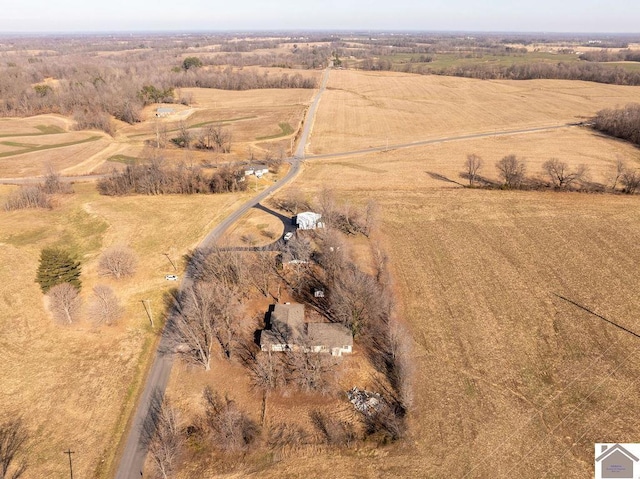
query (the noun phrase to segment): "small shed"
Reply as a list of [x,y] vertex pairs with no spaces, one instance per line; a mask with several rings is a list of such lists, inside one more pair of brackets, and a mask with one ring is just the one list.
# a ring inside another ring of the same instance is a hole
[[324,223],[320,221],[322,217],[321,214],[313,212],[304,212],[298,214],[296,218],[296,225],[298,229],[305,230],[311,230],[324,227]]
[[245,176],[249,176],[253,175],[259,178],[268,173],[269,169],[267,165],[246,165],[244,171]]
[[156,117],[165,117],[170,115],[174,113],[176,111],[172,108],[168,107],[161,107],[156,109]]

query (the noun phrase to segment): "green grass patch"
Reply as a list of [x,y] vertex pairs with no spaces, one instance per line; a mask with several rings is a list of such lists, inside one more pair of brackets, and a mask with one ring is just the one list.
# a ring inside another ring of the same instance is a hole
[[14,137],[18,136],[22,137],[39,136],[65,133],[65,130],[59,127],[52,125],[38,125],[35,127],[40,133],[18,133],[0,134],[0,138]]
[[5,146],[10,146],[30,149],[31,148],[37,148],[41,145],[35,144],[24,143],[8,141],[2,141],[4,142],[0,142],[0,144],[7,145]]
[[42,227],[29,230],[27,230],[20,233],[12,234],[6,237],[2,240],[7,243],[17,247],[31,245],[36,244],[47,238],[49,232],[48,228]]
[[194,124],[188,127],[189,129],[198,128],[212,124],[227,123],[239,121],[244,120],[258,118],[256,117],[258,116],[254,115],[253,116],[241,117],[229,119],[202,122]]
[[[33,152],[66,147],[94,141],[98,140],[102,138],[101,136],[92,136],[92,137],[77,141],[50,145],[32,145],[21,150],[14,151],[8,152],[0,153],[0,158],[9,157]],[[9,146],[17,146],[21,144],[16,143]],[[3,142],[3,144],[9,144],[13,142]]]
[[293,128],[289,123],[283,122],[278,124],[281,130],[281,133],[274,135],[267,136],[261,137],[256,138],[256,140],[267,140],[279,138],[290,135],[294,132]]
[[59,232],[57,240],[54,245],[59,246],[68,250],[79,259],[84,255],[98,251],[101,247],[104,234],[110,225],[101,218],[92,216],[81,208],[78,208],[73,211],[66,214],[64,218],[65,228]]
[[108,158],[107,161],[114,162],[122,163],[127,165],[131,165],[136,164],[139,160],[139,158],[129,156],[120,154],[116,155],[115,155]]
[[41,134],[45,135],[54,134],[58,134],[65,133],[65,130],[57,126],[53,125],[37,125],[35,128],[41,132]]

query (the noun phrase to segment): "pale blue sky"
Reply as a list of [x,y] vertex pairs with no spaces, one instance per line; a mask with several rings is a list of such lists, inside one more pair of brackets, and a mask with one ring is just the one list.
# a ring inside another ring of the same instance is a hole
[[313,1],[201,0],[0,0],[0,33],[17,32],[58,32],[180,30],[324,30],[329,29],[396,30],[596,32],[640,32],[640,0],[618,0],[609,2],[590,0],[531,0],[518,2],[511,0],[319,0]]

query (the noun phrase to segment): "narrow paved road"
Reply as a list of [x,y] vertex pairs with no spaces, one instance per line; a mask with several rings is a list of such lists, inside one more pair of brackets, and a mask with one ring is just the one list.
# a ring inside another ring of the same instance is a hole
[[[161,338],[155,358],[149,371],[143,391],[138,401],[138,405],[133,417],[116,475],[116,479],[140,479],[143,469],[147,451],[141,440],[141,432],[144,421],[148,413],[152,397],[157,394],[163,395],[168,383],[173,363],[173,356],[170,352],[170,341],[165,329]],[[212,246],[228,228],[250,209],[290,181],[298,174],[319,101],[322,94],[326,88],[329,72],[328,68],[323,75],[321,86],[312,103],[307,113],[299,143],[294,158],[288,160],[291,166],[286,175],[275,183],[245,203],[214,228],[202,241],[198,247]],[[181,290],[187,287],[193,282],[186,276],[181,283]]]
[[[400,144],[331,153],[312,155],[306,155],[305,150],[306,143],[312,127],[312,122],[306,122],[303,131],[303,135],[297,147],[294,158],[288,160],[292,165],[292,170],[296,170],[293,176],[297,173],[300,161],[306,159],[315,159],[336,158],[415,147],[448,142],[461,141],[484,138],[506,136],[554,130],[582,126],[575,123],[570,123],[559,125],[530,128],[488,132],[423,140]],[[0,178],[0,184],[17,184],[17,185],[38,183],[43,181],[43,177],[23,177],[19,178]],[[62,181],[69,182],[95,181],[106,176],[104,175],[62,176]],[[319,97],[318,96],[308,111],[308,118],[315,114]],[[320,91],[324,91],[325,81]],[[269,194],[275,191],[271,190]]]

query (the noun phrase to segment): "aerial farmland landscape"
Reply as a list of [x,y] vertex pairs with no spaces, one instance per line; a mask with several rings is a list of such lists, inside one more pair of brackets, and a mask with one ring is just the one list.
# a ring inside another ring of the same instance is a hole
[[0,29],[0,478],[284,478],[310,477],[395,478],[637,478],[640,473],[640,358],[636,355],[640,333],[640,35],[631,19],[640,17],[637,5],[620,19],[599,4],[582,13],[574,1],[558,7],[558,18],[494,2],[491,18],[467,0],[457,0],[440,11],[402,1],[397,5],[355,1],[336,6],[335,16],[306,5],[278,17],[265,6],[248,0],[218,13],[201,12],[196,0],[186,0],[181,11],[142,0],[130,1],[136,20],[112,5],[98,8],[72,1],[58,11],[36,0],[9,9]]

